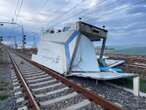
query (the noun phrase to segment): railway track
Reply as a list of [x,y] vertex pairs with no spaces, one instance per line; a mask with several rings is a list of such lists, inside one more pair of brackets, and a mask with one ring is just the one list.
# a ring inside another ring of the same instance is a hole
[[8,51],[13,67],[11,74],[13,82],[16,100],[18,110],[25,110],[29,109],[36,110],[104,110],[102,109],[111,110],[121,110],[121,108],[115,105],[99,96],[96,95],[92,92],[88,90],[58,74],[56,72],[34,62],[22,56],[14,54],[15,53],[9,52]]

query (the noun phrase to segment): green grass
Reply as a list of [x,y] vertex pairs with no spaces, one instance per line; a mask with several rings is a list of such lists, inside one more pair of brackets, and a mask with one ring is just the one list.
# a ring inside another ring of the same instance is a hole
[[0,95],[0,100],[4,100],[8,98],[10,96],[6,95]]
[[4,81],[0,81],[0,100],[4,100],[8,98],[9,97],[8,92],[8,82]]
[[[132,89],[133,87],[133,80],[131,79],[116,79],[118,80],[109,81],[111,82],[118,85],[128,88]],[[144,92],[145,94],[146,92],[146,80],[140,79],[140,91]]]
[[146,94],[146,80],[140,80],[140,86],[141,84],[140,88],[141,86],[141,91],[145,92]]

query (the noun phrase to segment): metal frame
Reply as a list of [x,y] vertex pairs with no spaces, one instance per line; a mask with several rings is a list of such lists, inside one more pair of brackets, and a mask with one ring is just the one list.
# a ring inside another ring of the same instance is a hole
[[[22,39],[22,47],[24,50],[25,46],[25,45],[23,41],[25,40],[23,40],[24,38],[24,30],[23,25],[13,22],[0,22],[0,26],[2,26],[2,24],[9,24],[16,25],[20,27],[21,27]],[[16,38],[15,39],[16,41]]]

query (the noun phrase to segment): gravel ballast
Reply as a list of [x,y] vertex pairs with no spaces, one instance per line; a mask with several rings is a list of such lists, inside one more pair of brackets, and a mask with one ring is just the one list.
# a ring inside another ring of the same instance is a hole
[[96,81],[91,79],[85,78],[79,78],[73,77],[69,79],[72,80],[77,83],[81,84],[82,86],[87,88],[92,91],[94,91],[97,95],[101,96],[106,99],[113,102],[114,103],[121,107],[125,110],[146,110],[146,97],[136,96],[135,97],[132,93],[125,91],[125,90],[114,87],[107,84],[103,81],[98,81],[97,85],[96,82]]

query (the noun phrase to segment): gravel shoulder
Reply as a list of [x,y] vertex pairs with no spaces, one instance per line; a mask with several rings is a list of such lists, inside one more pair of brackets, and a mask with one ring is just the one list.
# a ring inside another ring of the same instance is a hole
[[135,96],[131,93],[118,88],[113,87],[108,85],[103,81],[99,81],[97,85],[96,82],[96,81],[91,79],[83,78],[81,78],[72,77],[69,79],[75,81],[75,82],[80,84],[84,87],[85,87],[94,92],[98,95],[110,101],[111,101],[119,106],[120,106],[125,110],[146,110],[146,98],[144,97],[139,97]]
[[11,81],[10,72],[10,67],[9,69],[10,62],[7,55],[6,55],[5,51],[0,48],[0,110],[13,110],[15,106],[15,104],[13,103],[15,103],[13,94],[13,90]]

